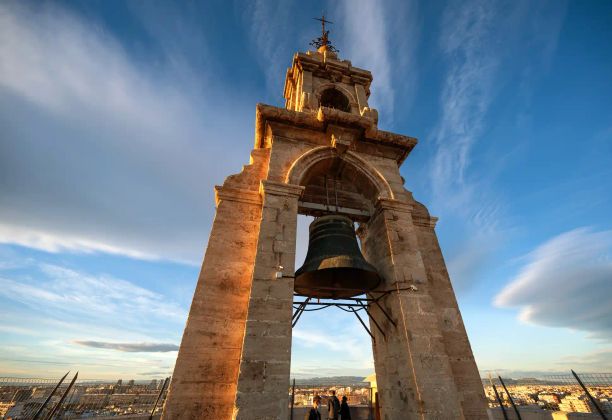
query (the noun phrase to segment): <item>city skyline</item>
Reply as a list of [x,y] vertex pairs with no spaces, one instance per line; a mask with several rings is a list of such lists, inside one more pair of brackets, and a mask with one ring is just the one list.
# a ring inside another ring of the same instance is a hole
[[[165,2],[108,4],[102,1],[44,3],[7,1],[0,4],[0,197],[0,333],[0,374],[15,376],[43,376],[79,370],[88,378],[160,378],[171,374],[214,212],[214,186],[249,162],[256,102],[282,106],[282,82],[294,52],[305,51],[320,29],[311,18],[325,9],[333,22],[330,35],[342,58],[373,73],[371,105],[378,110],[381,128],[417,137],[420,141],[402,169],[406,187],[440,219],[436,229],[480,371],[529,376],[543,372],[612,371],[612,308],[604,297],[612,295],[612,124],[612,54],[605,44],[612,35],[609,3],[544,2],[533,8],[526,2],[450,2],[431,5],[415,2],[364,2],[316,2],[306,7],[296,2],[268,3],[216,2],[181,5]],[[353,375],[367,377],[373,370],[370,338],[352,315],[330,310],[304,314],[293,333],[292,377]],[[304,260],[309,218],[299,217],[296,267]]]

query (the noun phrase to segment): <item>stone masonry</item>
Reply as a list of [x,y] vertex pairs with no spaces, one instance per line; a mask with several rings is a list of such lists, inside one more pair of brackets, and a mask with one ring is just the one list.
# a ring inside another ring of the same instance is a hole
[[[484,392],[434,229],[436,220],[404,187],[399,168],[416,144],[416,139],[378,129],[378,112],[368,106],[372,75],[324,49],[295,54],[285,82],[285,109],[261,104],[256,105],[255,143],[250,162],[239,174],[228,177],[222,186],[216,187],[217,210],[163,413],[163,419],[289,419],[288,402],[291,347],[291,327],[297,215],[304,214],[315,216],[336,212],[346,215],[360,225],[358,231],[366,260],[376,267],[384,280],[373,296],[388,291],[380,302],[395,324],[388,321],[376,306],[369,307],[385,332],[384,336],[372,325],[372,342],[382,418],[386,420],[423,419],[487,419]],[[329,204],[329,179],[333,179],[334,206]]]

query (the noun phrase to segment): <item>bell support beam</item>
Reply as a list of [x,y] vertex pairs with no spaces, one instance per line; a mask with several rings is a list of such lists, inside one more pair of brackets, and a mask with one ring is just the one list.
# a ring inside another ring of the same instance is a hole
[[372,339],[374,343],[376,341],[375,337],[367,326],[359,315],[357,311],[353,308],[351,308],[351,310],[357,318],[360,323],[364,328],[370,336]]
[[305,300],[305,301],[300,303],[300,305],[296,310],[292,318],[292,329],[296,325],[299,320],[299,319],[303,313],[311,298],[310,297]]
[[[349,298],[342,299],[342,302],[337,302],[334,300],[323,299],[323,301],[311,302],[312,297],[307,297],[306,300],[300,301],[294,301],[293,304],[298,306],[294,307],[295,311],[292,320],[292,328],[295,326],[304,312],[324,309],[330,307],[335,307],[345,310],[342,308],[348,308],[347,312],[354,312],[370,336],[374,339],[370,329],[363,323],[361,318],[356,313],[355,309],[360,310],[364,310],[368,315],[369,319],[373,322],[375,326],[386,340],[386,334],[381,325],[373,316],[368,306],[380,299],[388,293],[391,293],[395,291],[388,291],[375,299]],[[396,327],[395,322],[391,319],[387,313],[383,311],[383,313],[394,327]],[[319,306],[319,308],[308,310],[306,306]],[[346,301],[353,301],[356,303],[346,303]],[[299,297],[303,295],[295,295]]]

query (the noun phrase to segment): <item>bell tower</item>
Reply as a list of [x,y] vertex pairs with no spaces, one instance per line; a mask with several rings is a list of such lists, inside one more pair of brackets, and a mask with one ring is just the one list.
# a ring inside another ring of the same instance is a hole
[[[317,50],[295,54],[287,73],[284,91],[285,109],[258,103],[256,109],[255,142],[248,165],[216,187],[216,213],[163,413],[163,419],[289,419],[288,399],[294,293],[308,294],[313,282],[318,286],[333,277],[317,276],[322,266],[303,267],[296,274],[295,259],[297,215],[302,214],[317,217],[311,228],[311,248],[313,229],[323,229],[328,221],[354,240],[356,222],[364,259],[358,268],[369,272],[367,286],[357,288],[370,297],[377,296],[376,304],[368,304],[372,334],[372,343],[382,418],[388,420],[421,419],[487,419],[483,388],[434,229],[437,220],[404,188],[399,169],[418,141],[414,138],[378,129],[378,113],[368,105],[372,76],[369,71],[353,67],[350,61],[339,59],[323,26],[322,37],[312,42]],[[355,287],[348,279],[334,283],[331,297],[344,296],[335,292]]]

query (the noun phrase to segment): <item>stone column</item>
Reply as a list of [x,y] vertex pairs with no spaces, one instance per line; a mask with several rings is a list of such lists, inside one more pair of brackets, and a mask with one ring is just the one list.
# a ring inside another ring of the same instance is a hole
[[249,294],[262,211],[261,197],[257,191],[225,188],[217,188],[218,205],[202,267],[187,321],[162,418],[170,420],[179,419],[230,419],[232,414],[249,299]]
[[263,210],[255,259],[243,348],[240,365],[233,418],[239,420],[288,419],[288,396],[291,350],[291,325],[294,282],[293,278],[294,270],[298,199],[304,187],[269,181],[262,181]]
[[444,344],[451,363],[454,378],[459,394],[464,415],[466,419],[483,420],[487,419],[486,409],[487,405],[482,383],[458,306],[454,292],[434,229],[436,219],[427,215],[423,218],[413,218],[417,230],[419,246],[426,268],[430,294],[436,306]]
[[371,324],[371,329],[375,337],[373,350],[382,418],[390,420],[425,419],[463,419],[463,416],[448,356],[446,352],[438,322],[438,316],[426,283],[427,276],[424,263],[419,250],[416,232],[411,217],[412,205],[389,199],[380,199],[375,213],[361,234],[364,253],[368,261],[374,264],[384,278],[380,290],[395,290],[379,301],[398,327],[393,326],[375,305],[371,306],[373,316],[381,323],[386,334],[386,338]]
[[357,101],[359,108],[359,113],[366,107],[368,106],[366,93],[365,92],[364,86],[360,84],[355,84],[355,90]]

